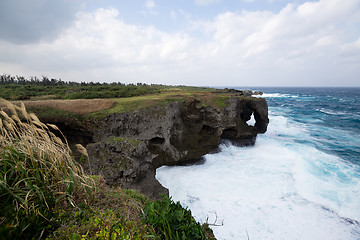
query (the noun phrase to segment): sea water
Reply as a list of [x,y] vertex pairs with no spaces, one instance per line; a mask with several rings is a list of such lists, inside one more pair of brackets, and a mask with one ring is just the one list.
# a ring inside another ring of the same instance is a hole
[[262,240],[270,239],[303,240],[317,239],[338,240],[360,239],[360,88],[258,88],[252,90],[262,90],[269,106],[269,116],[270,122],[266,133],[258,136],[254,146],[246,147],[237,147],[225,142],[220,146],[222,152],[205,155],[205,163],[201,165],[164,167],[158,168],[156,176],[162,185],[169,189],[172,198],[191,210],[196,219],[202,223],[206,222],[210,224],[217,239],[237,240],[241,239]]

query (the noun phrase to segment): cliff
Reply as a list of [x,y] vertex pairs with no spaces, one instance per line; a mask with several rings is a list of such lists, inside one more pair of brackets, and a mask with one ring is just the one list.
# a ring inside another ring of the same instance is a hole
[[[120,183],[126,187],[137,189],[149,196],[155,197],[160,193],[166,193],[165,189],[155,180],[155,169],[160,166],[181,164],[200,159],[204,155],[217,148],[223,138],[235,140],[247,140],[252,141],[257,134],[265,132],[268,124],[267,107],[266,100],[257,98],[243,99],[234,97],[227,100],[225,107],[218,109],[211,106],[205,106],[196,99],[183,102],[176,102],[170,103],[165,106],[157,106],[129,113],[113,114],[106,117],[94,135],[94,143],[88,144],[87,148],[90,158],[91,171],[95,174],[102,174],[109,184]],[[246,123],[250,118],[253,113],[256,121],[255,126],[250,126]]]
[[[168,95],[165,101],[159,101],[146,107],[131,111],[108,113],[95,121],[80,121],[69,118],[50,118],[41,120],[57,124],[65,134],[70,143],[82,143],[87,149],[89,156],[89,162],[81,162],[85,169],[93,174],[102,174],[109,185],[122,185],[127,188],[136,189],[153,198],[158,198],[159,193],[167,193],[167,189],[163,188],[155,178],[155,169],[164,165],[174,165],[183,164],[200,160],[202,156],[217,149],[222,139],[229,139],[239,144],[253,144],[257,134],[265,132],[269,121],[266,99],[246,96],[237,92],[217,92],[190,96],[176,94],[176,98],[168,99]],[[249,126],[247,122],[253,114],[256,122],[254,126]]]

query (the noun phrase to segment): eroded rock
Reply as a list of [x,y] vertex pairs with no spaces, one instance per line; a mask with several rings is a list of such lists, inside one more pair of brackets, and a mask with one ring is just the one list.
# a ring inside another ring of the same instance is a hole
[[135,139],[120,137],[110,137],[99,142],[89,144],[87,148],[90,164],[86,161],[83,165],[87,171],[95,174],[99,174],[103,175],[106,182],[110,185],[117,185],[121,184],[124,187],[138,190],[150,197],[155,198],[159,197],[159,194],[168,194],[167,189],[163,188],[155,178],[155,169],[152,163],[152,155],[143,141]]

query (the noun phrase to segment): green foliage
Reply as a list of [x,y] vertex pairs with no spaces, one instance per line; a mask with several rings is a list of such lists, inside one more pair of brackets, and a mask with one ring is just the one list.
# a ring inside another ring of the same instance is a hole
[[50,95],[54,98],[61,98],[63,97],[67,90],[66,86],[44,86],[30,85],[32,86],[13,84],[2,84],[4,85],[0,85],[0,98],[3,98],[9,100],[24,100],[39,96]]
[[[34,238],[38,239],[41,235],[45,235],[53,229],[53,227],[49,219],[53,219],[52,213],[46,209],[39,208],[41,214],[33,211],[27,212],[23,209],[14,209],[14,205],[9,204],[6,206],[2,206],[1,209],[0,220],[2,221],[0,225],[0,239],[29,239]],[[46,215],[47,219],[44,218]]]
[[221,97],[217,97],[215,100],[215,103],[218,108],[222,108],[226,106],[226,101],[228,98],[229,97],[225,97],[219,96]]
[[172,199],[165,196],[162,197],[164,198],[160,201],[151,202],[147,204],[144,210],[144,221],[149,224],[152,224],[155,228],[158,234],[162,235],[162,238],[169,239],[182,239],[180,240],[191,239],[195,240],[198,239],[206,239],[204,231],[200,224],[195,220],[191,214],[191,211],[181,206],[180,202],[175,203]]
[[130,190],[118,188],[112,188],[104,184],[104,179],[100,176],[93,176],[98,190],[93,195],[93,201],[89,204],[78,204],[78,209],[66,209],[60,208],[56,213],[59,228],[52,232],[47,239],[160,239],[151,225],[144,223],[141,219],[141,214],[146,202],[150,201],[147,197],[134,190]]
[[167,88],[167,86],[159,85],[134,84],[112,83],[110,84],[106,83],[66,82],[54,79],[49,80],[46,76],[41,80],[36,78],[26,79],[23,77],[14,77],[6,75],[0,75],[0,97],[9,100],[19,100],[36,99],[41,96],[48,96],[49,98],[66,99],[83,99],[106,98],[119,98],[139,96],[150,94],[160,93],[161,90]]
[[124,137],[110,137],[106,140],[111,143],[112,142],[121,142],[125,144],[129,144],[128,145],[136,147],[140,145],[141,141],[136,139]]
[[67,226],[57,229],[48,239],[82,239],[109,239],[113,240],[117,239],[122,240],[129,239],[156,239],[150,227],[140,222],[133,221],[125,217],[118,211],[110,209],[103,211],[98,209],[86,208],[82,208],[79,210],[74,212],[68,213],[65,212],[59,213],[61,224]]
[[158,94],[163,92],[176,91],[188,91],[192,92],[197,91],[204,91],[208,92],[214,89],[199,87],[177,86],[178,87],[153,84],[150,85],[138,83],[137,85],[132,84],[114,83],[96,83],[92,82],[88,83],[84,82],[65,82],[60,80],[43,77],[41,80],[35,77],[28,79],[18,76],[14,77],[9,75],[0,75],[0,97],[9,100],[45,99],[83,99],[106,98],[127,98],[152,94]]

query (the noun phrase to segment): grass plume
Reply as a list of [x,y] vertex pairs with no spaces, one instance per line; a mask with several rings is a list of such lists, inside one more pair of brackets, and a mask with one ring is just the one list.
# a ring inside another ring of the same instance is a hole
[[61,133],[56,126],[42,123],[35,114],[26,112],[25,104],[15,105],[5,100],[0,99],[0,106],[6,106],[6,110],[0,110],[0,231],[0,235],[11,237],[12,232],[30,232],[37,238],[42,235],[48,226],[53,210],[58,205],[70,204],[75,207],[77,202],[88,202],[94,187],[93,181],[85,175],[82,169],[73,159],[67,142],[63,142],[54,132]]

